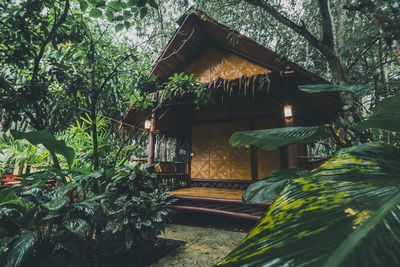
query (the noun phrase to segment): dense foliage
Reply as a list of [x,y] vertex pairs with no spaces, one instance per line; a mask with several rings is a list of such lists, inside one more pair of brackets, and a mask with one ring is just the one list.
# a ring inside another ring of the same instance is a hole
[[[290,266],[339,266],[378,265],[387,266],[398,265],[400,259],[397,255],[400,248],[398,235],[400,227],[398,218],[400,198],[399,169],[398,161],[400,154],[398,147],[386,144],[374,143],[369,139],[365,144],[361,137],[355,146],[341,149],[330,159],[317,169],[310,172],[296,169],[272,171],[265,179],[250,185],[243,195],[243,203],[255,203],[273,201],[272,205],[259,223],[240,244],[218,265],[227,266],[258,266],[262,265],[279,266],[285,265]],[[251,144],[264,149],[273,149],[285,145],[302,143],[325,138],[329,135],[328,126],[316,126],[314,127],[293,127],[240,132],[235,133],[229,141],[235,146],[241,146]],[[354,126],[360,130],[370,127],[391,130],[399,130],[397,111],[394,107],[399,107],[399,94],[377,103],[377,108],[371,118]],[[331,138],[350,147],[352,143],[343,141],[337,133],[331,131]],[[344,90],[353,92],[360,92],[354,88],[336,87],[337,91]],[[321,86],[320,90],[332,91],[331,86]]]
[[[102,171],[92,171],[88,169],[55,169],[22,175],[22,182],[9,188],[3,188],[0,192],[0,240],[1,248],[0,262],[9,266],[51,266],[55,264],[65,266],[76,264],[85,266],[87,257],[86,252],[91,240],[104,234],[106,224],[111,224],[117,240],[121,238],[120,231],[125,240],[127,249],[135,249],[144,244],[152,243],[163,228],[169,213],[167,206],[171,201],[165,190],[157,182],[151,168],[139,164]],[[54,145],[54,137],[42,136],[40,132],[24,134],[29,139],[34,139],[48,147]]]
[[310,173],[303,173],[299,176],[293,176],[286,186],[282,188],[268,212],[237,248],[230,253],[219,265],[224,266],[372,266],[376,265],[385,266],[398,266],[399,258],[400,241],[398,237],[399,229],[399,209],[400,197],[399,160],[400,154],[399,150],[389,145],[372,143],[367,143],[355,147],[343,149],[319,168]]
[[[129,134],[119,131],[118,123],[129,106],[137,110],[158,108],[161,104],[187,94],[193,96],[195,106],[199,107],[212,101],[207,87],[184,73],[172,75],[165,84],[157,84],[156,77],[148,75],[153,63],[177,28],[175,21],[187,12],[198,9],[233,29],[228,38],[234,38],[240,32],[335,84],[304,86],[300,89],[306,92],[341,91],[344,113],[336,123],[329,125],[262,130],[236,133],[231,140],[233,145],[252,145],[266,149],[306,142],[317,142],[324,156],[336,156],[314,172],[296,170],[274,171],[264,180],[253,184],[243,196],[245,202],[252,203],[275,200],[275,204],[247,239],[222,262],[227,265],[288,264],[314,264],[339,265],[374,261],[373,256],[387,245],[398,253],[398,239],[390,237],[389,231],[397,231],[398,199],[398,168],[400,85],[400,5],[398,0],[304,0],[300,1],[256,0],[167,0],[2,0],[0,7],[0,174],[25,173],[21,185],[0,190],[0,264],[11,266],[35,265],[46,266],[77,264],[85,258],[89,239],[102,234],[109,222],[117,238],[124,238],[127,249],[153,240],[162,229],[168,213],[166,206],[170,201],[163,188],[156,182],[152,170],[142,165],[130,166],[129,161],[133,154],[143,154],[145,134],[131,124]],[[373,245],[371,253],[358,254],[368,248],[366,241]],[[370,141],[379,141],[395,145],[374,144]],[[332,231],[338,231],[334,237],[326,236]],[[322,247],[318,240],[330,241]],[[318,249],[320,258],[312,258]],[[160,94],[154,94],[161,88],[166,89]],[[387,265],[399,263],[384,261]]]
[[147,167],[139,164],[133,167],[129,166],[118,168],[107,186],[106,191],[109,195],[107,207],[108,212],[113,220],[113,233],[122,232],[125,240],[126,248],[129,249],[133,246],[142,245],[149,242],[154,242],[156,237],[164,230],[164,226],[168,213],[167,205],[172,203],[170,197],[166,194],[166,190],[156,185],[156,174],[148,175],[153,167]]

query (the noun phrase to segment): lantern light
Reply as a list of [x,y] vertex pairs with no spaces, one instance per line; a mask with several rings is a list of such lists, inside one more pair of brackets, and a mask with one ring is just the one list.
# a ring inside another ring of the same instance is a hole
[[292,106],[290,105],[285,105],[284,108],[284,115],[285,119],[289,119],[293,117],[293,113]]
[[146,120],[144,124],[144,128],[146,129],[150,129],[151,127],[151,123],[152,125],[151,120]]

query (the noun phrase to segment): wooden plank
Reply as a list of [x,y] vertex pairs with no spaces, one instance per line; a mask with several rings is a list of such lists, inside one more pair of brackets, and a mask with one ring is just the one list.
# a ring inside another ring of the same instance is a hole
[[223,199],[238,200],[240,204],[241,202],[242,195],[244,191],[245,190],[234,189],[212,188],[194,187],[190,187],[192,188],[184,188],[170,191],[169,194],[173,194],[175,196],[182,196],[197,197],[204,198],[219,199]]
[[203,212],[207,213],[223,215],[246,219],[258,221],[261,217],[262,216],[257,215],[228,211],[217,209],[212,209],[201,207],[182,206],[180,205],[171,205],[168,207],[175,209],[181,210],[185,210],[199,212]]

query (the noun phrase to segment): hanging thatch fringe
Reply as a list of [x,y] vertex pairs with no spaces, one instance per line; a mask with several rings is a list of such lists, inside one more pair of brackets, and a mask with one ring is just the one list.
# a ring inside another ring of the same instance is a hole
[[[208,83],[207,88],[211,93],[213,95],[222,97],[222,101],[224,95],[233,96],[246,96],[250,95],[254,98],[257,96],[261,95],[265,96],[269,94],[270,86],[270,81],[267,74],[260,74],[252,76],[243,76],[239,78],[235,79],[228,80],[219,78]],[[175,99],[169,99],[168,102],[173,102],[181,98],[193,96],[195,92],[182,90],[179,90],[175,95]],[[153,101],[159,103],[163,102],[165,97],[162,90],[150,94],[150,96]]]

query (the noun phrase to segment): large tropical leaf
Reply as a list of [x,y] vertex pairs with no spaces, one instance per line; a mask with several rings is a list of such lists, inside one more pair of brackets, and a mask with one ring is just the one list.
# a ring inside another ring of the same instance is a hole
[[53,192],[56,197],[60,197],[64,196],[72,189],[77,186],[77,182],[75,181],[73,181],[66,184],[60,186],[55,190]]
[[0,253],[2,253],[7,249],[8,245],[14,241],[17,237],[4,237],[0,238]]
[[69,175],[71,172],[68,170],[64,170],[58,169],[52,168],[54,169],[43,171],[20,175],[23,179],[23,183],[26,184],[36,184],[41,181],[48,182],[48,180],[53,179],[57,181],[61,180],[63,181],[65,180],[65,176]]
[[273,201],[277,197],[284,187],[288,184],[291,179],[294,179],[299,177],[308,175],[309,171],[305,170],[301,170],[296,168],[286,169],[276,170],[272,172],[261,181],[256,182],[250,185],[243,194],[242,197],[243,203],[248,204],[267,202]]
[[373,86],[369,85],[360,85],[346,86],[342,86],[331,84],[311,84],[307,85],[304,85],[297,87],[301,90],[308,93],[329,92],[348,92],[353,94],[358,97],[361,97],[366,95],[372,92]]
[[44,130],[36,131],[25,133],[14,130],[10,130],[12,135],[15,139],[26,139],[34,145],[42,144],[45,148],[56,153],[63,155],[67,161],[67,162],[71,167],[75,154],[74,150],[71,147],[67,146],[63,140],[57,140],[48,130]]
[[231,252],[219,265],[224,266],[400,266],[400,178],[400,151],[392,146],[373,143],[368,143],[341,150],[331,159],[309,175],[291,180],[275,200],[266,214],[238,247]]
[[280,128],[261,130],[251,130],[247,131],[237,132],[233,134],[229,141],[232,146],[239,147],[237,146],[253,145],[262,149],[273,150],[286,145],[306,143],[315,141],[330,137],[330,134],[326,126],[303,126],[301,127],[290,127]]
[[24,230],[21,233],[20,237],[13,245],[8,256],[8,260],[7,262],[9,267],[17,267],[27,259],[31,254],[36,243],[38,236],[36,232]]
[[357,127],[358,129],[362,130],[366,128],[378,128],[393,131],[400,131],[400,94],[387,98],[378,103],[374,112],[372,116],[367,120],[358,124]]
[[15,199],[16,197],[15,192],[20,188],[13,186],[15,187],[4,188],[0,190],[0,203],[2,203],[12,199]]
[[50,201],[42,205],[45,207],[49,210],[52,211],[56,211],[62,208],[66,203],[69,198],[68,196],[64,195],[65,196],[56,197]]
[[15,209],[22,213],[23,214],[31,209],[31,206],[27,203],[23,201],[20,199],[10,199],[6,201],[1,203],[0,204],[0,208],[4,208],[3,207]]
[[91,231],[92,228],[90,224],[86,220],[78,218],[72,218],[65,220],[63,223],[66,228],[67,229],[78,236],[83,239],[85,239]]

